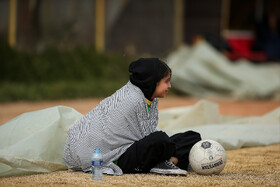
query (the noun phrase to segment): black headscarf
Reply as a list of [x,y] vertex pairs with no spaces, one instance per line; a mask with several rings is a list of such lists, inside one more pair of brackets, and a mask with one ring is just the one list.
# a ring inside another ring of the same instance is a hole
[[171,74],[171,69],[163,62],[157,58],[141,58],[137,60],[132,62],[129,67],[129,72],[131,73],[130,78],[131,83],[135,85],[141,89],[144,94],[145,97],[151,101],[152,101],[152,96],[156,88],[158,82],[169,73]]

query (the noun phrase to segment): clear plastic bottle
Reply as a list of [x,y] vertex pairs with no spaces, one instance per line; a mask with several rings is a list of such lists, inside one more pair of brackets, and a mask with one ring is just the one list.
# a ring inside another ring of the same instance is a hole
[[100,151],[100,149],[95,149],[91,159],[92,161],[92,180],[97,181],[101,181],[103,180],[102,171],[102,167],[103,159],[102,155]]

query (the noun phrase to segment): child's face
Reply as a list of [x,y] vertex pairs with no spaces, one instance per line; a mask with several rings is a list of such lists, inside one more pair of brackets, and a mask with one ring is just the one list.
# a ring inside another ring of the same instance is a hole
[[160,80],[160,82],[158,82],[155,90],[153,94],[152,99],[157,98],[161,98],[166,97],[164,96],[168,93],[168,89],[172,88],[171,87],[170,78],[170,74],[167,74],[169,75]]

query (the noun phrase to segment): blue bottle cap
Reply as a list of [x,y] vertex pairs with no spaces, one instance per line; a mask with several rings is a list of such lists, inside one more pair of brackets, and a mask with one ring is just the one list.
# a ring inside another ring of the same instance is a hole
[[100,153],[100,149],[99,148],[95,148],[94,151],[96,153]]

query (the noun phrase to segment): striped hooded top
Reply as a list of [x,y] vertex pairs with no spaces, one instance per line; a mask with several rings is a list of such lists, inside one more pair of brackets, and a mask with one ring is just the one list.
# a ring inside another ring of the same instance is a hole
[[[131,77],[129,82],[110,96],[101,101],[97,106],[84,116],[73,126],[69,130],[64,150],[64,154],[63,158],[68,168],[74,170],[90,171],[91,165],[91,157],[95,148],[100,148],[103,156],[103,173],[121,175],[123,171],[113,162],[116,160],[136,141],[138,141],[158,130],[156,129],[158,122],[158,98],[153,99],[148,111],[148,108],[145,96],[141,84],[146,86],[143,81],[139,84],[135,83],[137,80],[134,75],[134,81]],[[155,63],[159,63],[156,61],[149,61],[150,64],[146,64],[148,61],[143,62],[147,66],[144,70],[147,76],[154,76],[154,73],[157,71]],[[156,82],[155,84],[153,78],[149,79],[154,82],[149,85],[151,89],[155,90]],[[130,69],[132,73],[137,70],[131,62]],[[147,87],[145,87],[149,94],[152,94]]]

